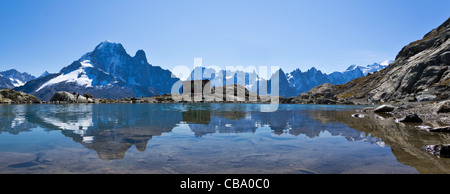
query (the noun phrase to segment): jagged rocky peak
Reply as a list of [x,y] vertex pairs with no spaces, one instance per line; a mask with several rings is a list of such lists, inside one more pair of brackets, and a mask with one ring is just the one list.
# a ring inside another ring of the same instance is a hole
[[318,71],[315,67],[311,67],[313,68],[310,68],[307,72],[313,73],[317,73]]
[[102,42],[94,49],[94,53],[95,51],[102,52],[113,52],[122,53],[126,53],[124,47],[119,43],[115,43],[108,40]]
[[142,64],[146,64],[148,63],[145,52],[142,50],[138,50],[135,55],[134,58],[134,59]]
[[358,65],[354,64],[350,66],[345,70],[348,71],[353,70],[357,68],[357,66]]
[[87,60],[91,61],[93,65],[108,72],[115,74],[115,73],[119,73],[117,68],[125,68],[130,65],[137,65],[135,64],[144,65],[149,65],[145,52],[142,50],[137,51],[134,57],[131,57],[126,51],[124,47],[120,43],[116,43],[106,40],[97,45],[93,51],[86,54],[79,59],[80,62]]
[[[123,46],[119,43],[115,43],[107,40],[102,42],[98,45],[97,45],[93,51],[88,53],[82,57],[81,56],[80,61],[88,60],[92,60],[102,63],[100,62],[105,62],[109,64],[112,63],[118,63],[123,60],[126,60],[131,57],[129,56]],[[107,61],[103,60],[107,59]]]
[[51,74],[47,71],[45,71],[37,78],[41,78],[44,77],[48,75],[49,75]]
[[77,61],[82,62],[87,60],[92,63],[94,67],[104,70],[106,72],[111,73],[114,75],[120,74],[122,69],[126,68],[130,62],[132,58],[130,55],[128,55],[122,44],[109,41],[104,41],[97,45],[92,52],[88,52]]

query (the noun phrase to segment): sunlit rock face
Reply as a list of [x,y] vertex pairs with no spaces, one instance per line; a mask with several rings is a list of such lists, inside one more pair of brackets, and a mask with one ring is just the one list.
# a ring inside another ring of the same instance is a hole
[[421,40],[415,41],[404,47],[398,54],[394,62],[390,63],[389,66],[384,69],[367,76],[353,80],[339,87],[339,91],[337,91],[338,97],[363,98],[370,102],[385,102],[396,99],[414,99],[418,101],[435,100],[441,100],[450,98],[450,18],[442,24],[442,25],[426,34]]

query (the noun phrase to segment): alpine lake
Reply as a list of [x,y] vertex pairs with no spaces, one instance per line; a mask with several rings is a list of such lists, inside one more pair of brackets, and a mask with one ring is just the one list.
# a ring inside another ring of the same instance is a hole
[[235,173],[268,174],[379,174],[450,173],[450,159],[437,157],[424,151],[424,147],[431,144],[441,144],[450,143],[450,135],[443,133],[437,134],[418,129],[415,125],[397,123],[388,115],[370,114],[363,118],[355,118],[350,115],[362,106],[280,104],[274,112],[263,111],[265,104],[242,104],[181,103],[177,104],[47,104],[25,105],[0,105],[0,174],[23,174],[119,173],[136,174],[144,173],[157,174],[212,173],[231,174]]

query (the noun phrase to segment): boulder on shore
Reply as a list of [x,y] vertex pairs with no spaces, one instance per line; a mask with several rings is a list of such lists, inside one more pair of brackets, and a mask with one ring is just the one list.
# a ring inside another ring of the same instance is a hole
[[56,92],[51,99],[50,102],[56,102],[75,103],[93,103],[94,101],[94,100],[90,98],[86,98],[85,96],[75,93],[63,92]]
[[437,113],[450,113],[450,100],[446,100],[448,101],[444,101],[440,103],[439,102],[439,106],[437,110]]
[[437,98],[437,96],[432,94],[422,94],[420,95],[419,95],[415,97],[418,102],[433,101],[435,101]]
[[378,107],[373,111],[377,113],[390,112],[394,110],[395,110],[396,107],[389,105],[382,105]]
[[408,115],[407,115],[401,119],[395,120],[398,122],[413,122],[420,123],[424,121],[416,114],[410,114]]

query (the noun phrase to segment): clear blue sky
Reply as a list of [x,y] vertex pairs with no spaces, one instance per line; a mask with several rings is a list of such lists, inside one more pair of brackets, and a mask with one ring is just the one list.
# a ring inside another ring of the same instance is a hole
[[289,72],[297,68],[303,71],[313,66],[327,73],[345,70],[349,65],[356,64],[365,65],[394,58],[403,46],[415,40],[421,39],[424,34],[444,22],[450,15],[450,0],[445,0],[262,0],[88,0],[0,0],[0,70],[15,68],[38,76],[44,71],[57,72],[87,52],[92,51],[96,45],[105,40],[121,43],[132,57],[139,48],[146,52],[149,63],[170,69],[178,65],[193,67],[193,57],[203,57],[203,65],[216,65],[220,66],[233,65],[277,65]]

